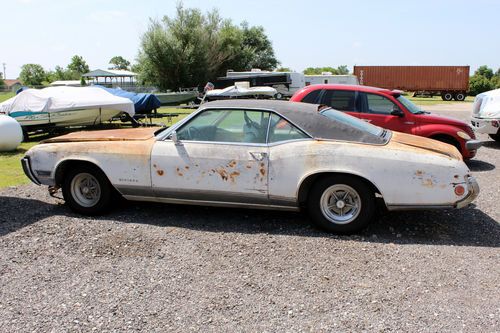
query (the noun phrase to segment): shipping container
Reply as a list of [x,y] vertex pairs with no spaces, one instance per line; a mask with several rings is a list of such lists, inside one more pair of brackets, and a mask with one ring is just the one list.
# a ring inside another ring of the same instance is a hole
[[469,84],[469,66],[354,66],[354,73],[358,78],[360,84],[370,86],[407,91],[432,95],[441,95],[444,100],[450,100],[452,99],[461,100],[465,99]]

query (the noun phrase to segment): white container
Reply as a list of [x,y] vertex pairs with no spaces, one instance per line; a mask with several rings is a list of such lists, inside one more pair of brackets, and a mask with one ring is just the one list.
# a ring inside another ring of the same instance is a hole
[[23,139],[23,134],[21,126],[16,120],[9,116],[4,115],[0,115],[0,151],[11,151],[16,149],[21,143]]

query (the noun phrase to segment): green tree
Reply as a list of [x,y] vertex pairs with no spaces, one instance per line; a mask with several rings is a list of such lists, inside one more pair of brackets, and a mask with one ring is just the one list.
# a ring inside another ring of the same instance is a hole
[[484,66],[480,66],[475,72],[474,75],[479,75],[484,77],[490,80],[493,78],[494,74],[492,69],[485,65],[482,65]]
[[493,89],[495,88],[494,83],[486,77],[484,76],[475,74],[470,78],[469,85],[469,94],[473,96]]
[[72,72],[75,72],[70,77],[75,78],[75,73],[79,76],[77,77],[78,79],[81,75],[90,72],[89,67],[85,60],[81,56],[75,55],[71,58],[71,61],[69,65],[68,63],[67,69]]
[[330,67],[309,67],[307,68],[302,72],[306,75],[320,75],[324,72],[329,72],[333,74],[331,75],[345,75],[349,74],[349,70],[347,66],[345,65],[341,65],[336,68]]
[[191,87],[203,85],[208,81],[224,74],[227,69],[240,70],[246,70],[256,67],[264,69],[274,69],[278,63],[274,56],[271,44],[261,27],[249,27],[245,23],[240,27],[236,26],[229,20],[221,18],[217,10],[203,14],[199,9],[184,9],[180,3],[177,7],[176,15],[172,18],[165,16],[161,21],[151,20],[148,30],[142,37],[137,63],[133,69],[139,73],[139,81],[143,83],[157,86],[161,89],[176,89],[180,87]]
[[21,67],[21,70],[19,78],[23,85],[33,86],[40,85],[46,80],[46,75],[45,71],[41,65],[37,64],[26,64]]
[[109,68],[109,69],[116,70],[128,70],[130,66],[130,62],[121,56],[115,56],[110,59],[109,64],[114,65]]
[[3,79],[3,73],[0,72],[0,88],[4,87],[5,85],[5,83]]
[[280,67],[275,70],[278,72],[293,72],[293,70],[291,68],[287,67]]

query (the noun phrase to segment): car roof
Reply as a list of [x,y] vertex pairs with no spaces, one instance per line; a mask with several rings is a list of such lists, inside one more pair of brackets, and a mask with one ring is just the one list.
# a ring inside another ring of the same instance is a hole
[[361,142],[375,144],[381,144],[385,141],[379,137],[348,124],[327,117],[318,112],[320,105],[307,103],[272,100],[232,99],[234,100],[222,100],[205,103],[200,108],[200,110],[209,109],[221,109],[225,108],[271,110],[280,115],[316,139],[326,139]]
[[360,85],[338,84],[315,84],[313,85],[309,85],[302,89],[302,91],[310,91],[322,89],[333,90],[333,89],[340,90],[358,91],[365,92],[369,92],[367,93],[374,92],[383,93],[389,95],[396,95],[401,93],[400,91],[381,88],[369,86]]

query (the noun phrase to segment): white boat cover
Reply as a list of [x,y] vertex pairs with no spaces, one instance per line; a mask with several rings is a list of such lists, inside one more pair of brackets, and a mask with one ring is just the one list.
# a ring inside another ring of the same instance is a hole
[[487,118],[500,119],[500,89],[496,89],[482,93],[477,95],[474,101],[473,108],[473,114],[481,118]]
[[243,87],[236,85],[221,89],[216,89],[207,91],[206,94],[207,97],[234,97],[251,96],[258,95],[273,96],[277,94],[277,90],[275,88],[262,86],[249,88]]
[[103,89],[95,87],[72,87],[62,86],[60,87],[50,87],[42,89],[28,89],[9,99],[0,104],[0,113],[9,114],[12,112],[56,112],[83,109],[98,109],[96,108],[108,109],[126,112],[131,116],[135,114],[133,102],[126,98],[116,96]]

